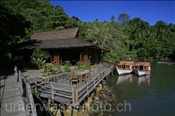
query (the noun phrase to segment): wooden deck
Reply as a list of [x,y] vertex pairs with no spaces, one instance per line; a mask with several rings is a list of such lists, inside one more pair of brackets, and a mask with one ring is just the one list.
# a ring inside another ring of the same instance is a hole
[[[97,64],[92,72],[91,70],[91,74],[88,80],[86,80],[77,84],[73,84],[69,82],[68,75],[67,73],[63,74],[56,75],[51,77],[43,77],[35,75],[35,76],[30,77],[30,75],[26,75],[25,72],[21,73],[21,71],[16,70],[15,75],[13,71],[11,74],[0,74],[0,77],[1,97],[0,101],[1,105],[1,116],[37,116],[36,108],[35,105],[33,97],[33,93],[39,95],[40,98],[46,99],[50,99],[54,101],[56,103],[67,106],[71,109],[72,107],[76,108],[86,97],[88,97],[91,92],[96,89],[96,88],[102,81],[103,80],[108,77],[109,74],[113,73],[114,65],[104,64],[98,64],[98,66]],[[26,109],[30,109],[31,110],[26,110]]]
[[17,77],[13,74],[9,76],[8,74],[1,74],[0,79],[1,90],[0,88],[1,95],[0,98],[1,107],[0,111],[1,109],[1,116],[25,116],[26,114],[24,106],[21,95],[19,88],[19,82],[17,82]]
[[89,96],[92,91],[96,89],[100,82],[101,83],[104,78],[107,78],[109,74],[113,73],[114,65],[104,64],[98,64],[92,72],[91,71],[90,79],[76,84],[69,83],[68,78],[68,74],[58,75],[52,77],[46,78],[40,78],[42,77],[35,78],[37,77],[31,78],[27,78],[28,82],[30,83],[33,88],[37,89],[38,92],[34,94],[40,94],[38,95],[42,98],[55,100],[53,101],[56,102],[56,103],[65,105],[69,107],[75,107],[79,105],[85,98]]

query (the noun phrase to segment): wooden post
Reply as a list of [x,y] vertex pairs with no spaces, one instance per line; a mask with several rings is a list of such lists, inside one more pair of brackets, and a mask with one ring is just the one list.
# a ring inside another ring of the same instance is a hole
[[89,81],[87,79],[86,87],[86,91],[88,94],[89,85]]
[[60,50],[59,57],[59,64],[62,65],[62,54]]
[[75,104],[75,100],[74,95],[75,97],[74,87],[72,87],[72,100],[73,104]]
[[82,53],[80,51],[80,63],[82,63]]
[[72,89],[72,95],[73,99],[72,100],[74,105],[78,100],[78,91],[77,86],[73,86]]
[[54,100],[54,95],[53,84],[51,83],[50,82],[51,88],[52,100]]
[[[23,95],[23,84],[21,76],[21,71],[19,71],[18,76],[19,87],[21,96]],[[25,81],[25,83],[26,83],[26,82]]]
[[50,62],[52,62],[52,55],[53,55],[51,51],[50,56]]
[[57,62],[58,58],[57,60],[58,57],[56,52],[54,52],[54,58],[53,62],[57,63]]
[[69,108],[70,111],[68,112],[70,112],[69,115],[70,116],[72,116],[72,107]]
[[58,55],[57,63],[60,64],[60,56],[58,52],[57,57]]
[[17,83],[18,81],[18,70],[16,65],[14,69],[15,73],[15,77],[17,78]]
[[88,48],[86,48],[84,56],[84,61],[87,62],[89,61],[88,56]]
[[76,103],[78,100],[78,90],[77,85],[75,90],[76,94]]

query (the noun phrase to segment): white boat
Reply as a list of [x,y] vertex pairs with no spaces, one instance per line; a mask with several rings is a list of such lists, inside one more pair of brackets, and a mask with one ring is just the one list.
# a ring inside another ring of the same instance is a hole
[[120,61],[119,64],[118,63],[115,67],[118,73],[118,75],[128,74],[133,72],[134,70],[134,62],[132,61]]
[[151,70],[151,64],[148,62],[136,62],[134,65],[134,73],[135,71],[136,75],[141,76],[150,74]]
[[143,76],[140,76],[138,79],[138,85],[140,85],[140,84],[145,82],[146,84],[150,85],[150,74],[147,75]]
[[124,75],[118,76],[117,85],[125,81],[130,80],[131,83],[133,76],[132,74],[126,74],[128,75]]

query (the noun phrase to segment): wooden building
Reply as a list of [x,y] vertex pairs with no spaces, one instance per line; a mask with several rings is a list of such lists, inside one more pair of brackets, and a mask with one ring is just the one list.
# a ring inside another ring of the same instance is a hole
[[49,52],[50,53],[50,57],[48,60],[48,62],[54,63],[53,62],[61,64],[65,62],[69,62],[73,64],[80,61],[81,62],[88,62],[90,61],[93,65],[102,61],[102,56],[104,52],[104,50],[94,44],[89,42],[82,39],[81,36],[79,29],[80,28],[69,28],[71,29],[60,30],[56,30],[44,32],[35,33],[31,36],[31,40],[24,44],[23,42],[23,44],[17,52],[13,52],[17,55],[18,54],[23,55],[24,59],[28,60],[31,59],[32,53],[35,48],[40,48]]

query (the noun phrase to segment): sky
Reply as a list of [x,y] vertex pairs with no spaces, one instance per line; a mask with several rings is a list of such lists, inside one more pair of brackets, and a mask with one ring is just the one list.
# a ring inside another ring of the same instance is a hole
[[170,23],[171,23],[175,24],[175,1],[172,0],[168,1],[147,1],[138,1],[140,0],[134,1],[125,1],[127,0],[121,1],[109,1],[105,0],[101,1],[88,1],[78,0],[72,1],[70,0],[66,1],[60,0],[62,1],[51,0],[51,4],[54,6],[58,6],[56,5],[63,7],[64,10],[66,14],[70,17],[74,16],[78,17],[81,21],[86,22],[90,22],[94,21],[97,19],[102,22],[105,21],[111,21],[111,16],[113,16],[115,17],[115,21],[117,21],[119,15],[123,13],[128,14],[130,17],[130,19],[136,18],[137,17],[141,19],[142,20],[147,21],[150,25],[154,25],[157,21],[161,20],[169,24]]

